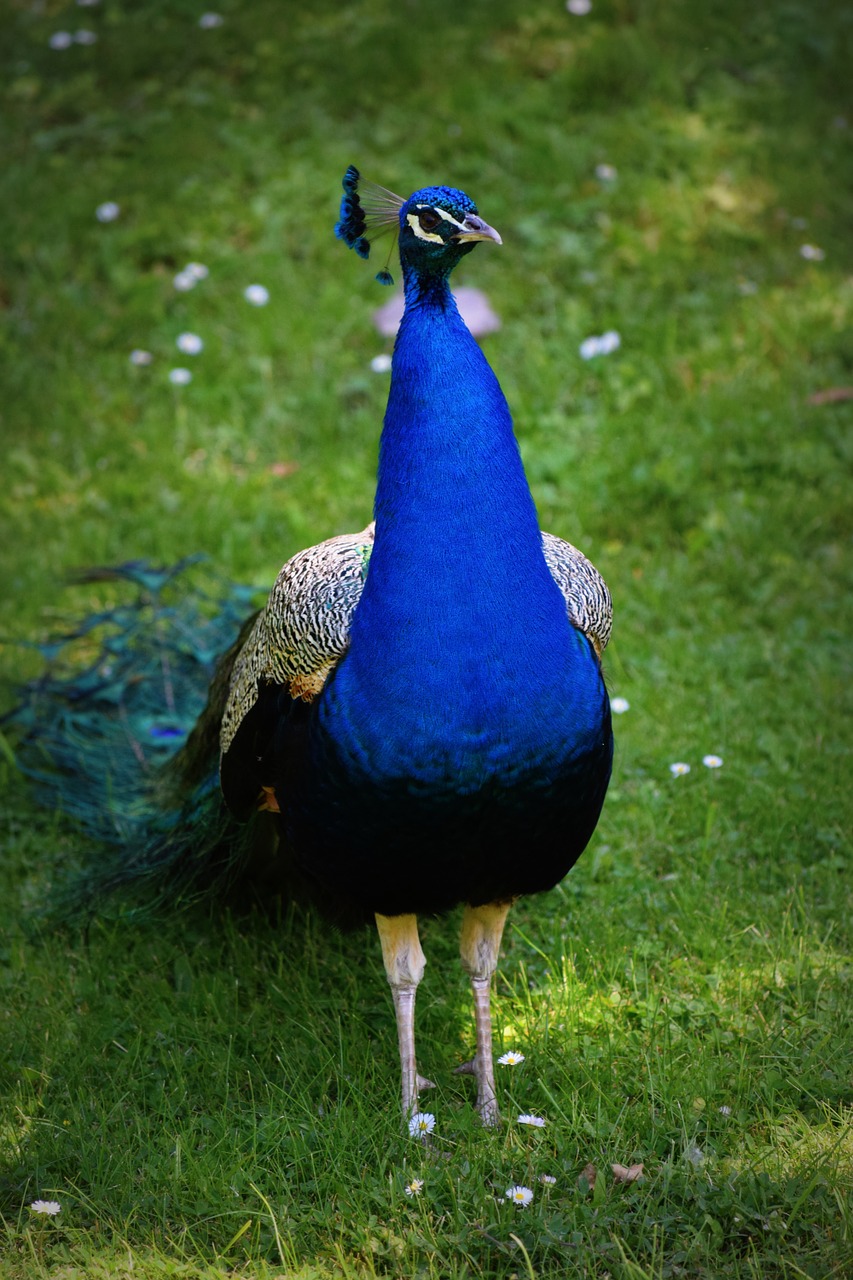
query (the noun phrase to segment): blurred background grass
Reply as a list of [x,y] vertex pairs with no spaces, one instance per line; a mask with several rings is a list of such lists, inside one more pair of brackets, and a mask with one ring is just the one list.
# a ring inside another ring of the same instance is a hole
[[[504,237],[504,248],[470,255],[457,280],[485,288],[504,325],[483,342],[510,401],[543,526],[581,546],[614,591],[617,630],[606,664],[611,691],[631,704],[618,721],[615,778],[595,843],[560,891],[519,909],[499,991],[507,1029],[533,1047],[564,1197],[523,1220],[536,1274],[836,1275],[849,1252],[849,1049],[849,792],[850,476],[853,400],[820,395],[851,384],[851,10],[835,4],[596,0],[586,16],[542,1],[230,3],[207,28],[195,3],[7,3],[4,7],[0,315],[2,482],[0,489],[0,669],[6,682],[38,667],[31,643],[109,597],[107,585],[64,588],[74,566],[205,552],[214,571],[267,589],[281,562],[300,547],[368,520],[387,378],[369,365],[387,346],[370,319],[387,294],[331,234],[346,164],[402,194],[433,180],[463,186]],[[522,1219],[492,1220],[466,1184],[523,1177],[513,1143],[468,1132],[414,1238],[378,1164],[398,1159],[393,1026],[372,939],[329,942],[316,971],[249,1002],[264,1048],[234,1040],[237,1066],[222,1064],[247,1008],[218,1001],[219,985],[274,974],[318,946],[309,920],[239,938],[219,925],[166,926],[154,941],[100,933],[85,954],[74,941],[24,942],[19,910],[38,902],[55,865],[80,852],[73,834],[35,806],[5,763],[2,971],[9,996],[3,1200],[15,1268],[42,1265],[21,1216],[26,1199],[51,1189],[77,1212],[87,1275],[100,1255],[91,1240],[149,1240],[194,1257],[222,1250],[248,1213],[253,1266],[279,1255],[251,1180],[277,1191],[310,1163],[311,1190],[288,1200],[291,1264],[354,1274],[524,1274],[509,1236]],[[433,926],[422,1019],[450,1063],[468,1035],[468,1008],[449,926]],[[588,1210],[571,1188],[588,1157],[606,1164],[615,1149],[658,1170],[650,1198]],[[218,1136],[201,1140],[175,1099],[188,1096],[174,1044],[191,1033],[206,1051]],[[725,1196],[702,1199],[681,1152],[711,1136]],[[175,1175],[175,1129],[185,1144],[208,1143],[209,1158]],[[615,328],[619,351],[584,362],[580,341]],[[287,1100],[278,1098],[282,1027],[293,1056]],[[188,293],[172,282],[189,260],[210,272]],[[139,1047],[128,1075],[108,1055],[129,1036]],[[737,1128],[701,1127],[736,1095]],[[174,343],[184,330],[203,337],[203,353],[183,356]],[[269,1097],[263,1141],[247,1087]],[[83,28],[97,39],[53,49],[51,37]],[[269,305],[252,308],[242,293],[253,282],[269,289]],[[331,1135],[313,1123],[341,1097]],[[605,1028],[609,1092],[597,1073]],[[205,1225],[188,1226],[205,1185]],[[191,368],[190,385],[169,384],[174,366]],[[107,224],[94,211],[107,200],[121,207]],[[699,763],[708,751],[725,758],[715,773]],[[311,1062],[317,1042],[325,1044],[321,1080]],[[670,778],[674,760],[692,763],[690,776]],[[147,367],[130,364],[135,347],[153,354]],[[756,1181],[725,1181],[736,1164]],[[461,1085],[442,1104],[461,1107]]]

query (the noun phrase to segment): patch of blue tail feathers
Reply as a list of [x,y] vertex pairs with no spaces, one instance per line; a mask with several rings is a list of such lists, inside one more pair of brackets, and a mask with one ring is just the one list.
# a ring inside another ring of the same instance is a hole
[[43,812],[65,814],[89,839],[86,863],[58,896],[74,909],[128,883],[168,884],[170,868],[190,885],[206,856],[220,842],[228,821],[219,792],[216,753],[194,787],[169,793],[162,783],[203,708],[218,658],[232,644],[256,597],[251,589],[223,582],[186,589],[186,571],[199,557],[194,557],[162,570],[143,562],[132,562],[86,576],[136,588],[131,599],[91,613],[60,638],[37,646],[46,662],[43,673],[19,690],[19,704],[2,720],[3,735],[12,741],[16,765],[35,785],[32,794]]

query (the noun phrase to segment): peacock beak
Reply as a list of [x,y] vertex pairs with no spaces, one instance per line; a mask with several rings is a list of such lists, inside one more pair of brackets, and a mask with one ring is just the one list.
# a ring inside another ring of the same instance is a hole
[[454,241],[461,242],[491,241],[499,245],[503,243],[500,234],[480,217],[470,213],[465,219],[459,232],[453,236]]

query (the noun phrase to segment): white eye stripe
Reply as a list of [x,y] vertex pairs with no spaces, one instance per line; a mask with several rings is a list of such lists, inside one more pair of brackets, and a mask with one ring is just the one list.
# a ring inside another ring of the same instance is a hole
[[436,233],[430,233],[422,229],[417,215],[410,212],[407,216],[407,221],[416,236],[423,240],[435,243],[444,244],[443,237]]
[[418,205],[417,209],[430,209],[435,213],[461,230],[464,229],[464,224],[456,220],[450,213],[438,206]]
[[[444,237],[423,229],[418,218],[415,214],[406,214],[406,220],[418,239],[427,239],[435,244],[444,244]],[[415,209],[428,209],[448,223],[452,223],[453,227],[459,227],[460,231],[465,230],[465,224],[458,221],[444,209],[439,209],[438,205],[415,205]]]

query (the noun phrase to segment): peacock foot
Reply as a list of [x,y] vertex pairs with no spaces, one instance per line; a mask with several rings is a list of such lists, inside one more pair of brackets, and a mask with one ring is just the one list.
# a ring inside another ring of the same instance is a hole
[[477,1108],[483,1126],[489,1128],[496,1128],[500,1126],[501,1122],[501,1117],[496,1099],[492,1096],[481,1100],[478,1099]]
[[476,1105],[483,1126],[491,1128],[499,1126],[501,1121],[499,1109],[494,1090],[488,1079],[482,1080],[476,1057],[462,1064],[454,1069],[454,1074],[475,1076],[478,1081],[478,1095]]

